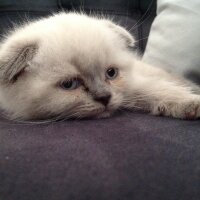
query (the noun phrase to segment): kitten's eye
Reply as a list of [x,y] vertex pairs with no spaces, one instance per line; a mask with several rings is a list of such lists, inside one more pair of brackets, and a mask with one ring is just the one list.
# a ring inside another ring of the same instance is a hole
[[73,90],[78,88],[81,84],[80,80],[76,79],[70,79],[72,80],[67,80],[60,83],[60,87],[63,89],[68,90]]
[[107,79],[111,79],[111,80],[116,78],[118,74],[118,69],[113,67],[112,67],[108,69],[107,69],[106,73],[106,77]]

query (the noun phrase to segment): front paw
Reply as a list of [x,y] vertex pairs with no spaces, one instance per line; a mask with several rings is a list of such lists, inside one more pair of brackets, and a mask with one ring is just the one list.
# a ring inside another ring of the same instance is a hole
[[157,115],[168,116],[176,118],[191,120],[196,120],[194,119],[200,118],[200,100],[191,100],[191,101],[173,102],[167,103],[163,103],[156,106],[152,109],[152,114]]

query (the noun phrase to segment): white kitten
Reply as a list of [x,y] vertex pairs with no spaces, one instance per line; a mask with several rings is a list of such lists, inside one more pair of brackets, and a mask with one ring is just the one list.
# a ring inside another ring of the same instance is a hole
[[17,29],[2,43],[0,50],[0,106],[12,119],[31,120],[29,119],[65,118],[102,117],[107,117],[119,108],[139,108],[149,111],[153,114],[171,116],[179,118],[196,118],[200,116],[200,96],[193,93],[193,86],[188,82],[175,77],[160,69],[149,66],[141,61],[129,50],[134,44],[134,39],[126,30],[119,26],[108,20],[89,17],[85,15],[72,13],[62,13],[57,15],[34,22]]

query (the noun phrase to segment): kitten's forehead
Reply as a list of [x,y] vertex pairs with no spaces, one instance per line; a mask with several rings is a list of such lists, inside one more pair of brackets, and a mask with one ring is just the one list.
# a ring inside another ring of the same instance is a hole
[[[100,20],[82,17],[79,17],[77,21],[73,18],[74,23],[67,23],[67,27],[64,27],[58,24],[57,25],[54,30],[52,30],[45,34],[45,38],[43,38],[43,42],[44,46],[43,51],[48,50],[46,54],[53,55],[62,60],[71,60],[74,62],[77,58],[77,64],[81,65],[82,64],[87,62],[92,64],[93,58],[97,58],[95,62],[102,62],[107,58],[108,54],[115,50],[114,46],[116,45],[117,41],[116,34]],[[67,22],[68,21],[66,17]]]
[[73,67],[75,67],[78,72],[88,78],[90,78],[96,75],[101,74],[102,70],[104,70],[107,64],[109,59],[106,55],[102,55],[97,57],[96,55],[91,55],[87,56],[87,55],[81,57],[77,55],[74,55],[72,59],[70,59],[70,62]]
[[[63,45],[63,50],[59,51],[57,49],[55,53],[50,53],[45,57],[50,59],[46,61],[48,62],[47,63],[52,61],[53,65],[53,66],[62,68],[67,71],[75,71],[83,75],[88,78],[102,73],[102,70],[104,70],[110,65],[111,65],[114,60],[114,49],[113,49],[104,42],[100,47],[98,42],[90,41],[88,39],[88,43],[82,46],[76,46],[67,47],[68,43],[64,44]],[[57,55],[55,56],[50,56],[52,55]],[[89,44],[92,43],[94,44]],[[60,48],[61,50],[61,45]]]
[[44,71],[54,68],[56,70],[60,70],[60,72],[65,72],[62,74],[78,73],[88,78],[92,78],[99,75],[103,74],[106,68],[115,63],[115,59],[124,51],[124,49],[119,42],[119,38],[115,32],[104,23],[100,20],[96,19],[85,18],[81,18],[73,23],[68,23],[67,27],[59,26],[60,21],[56,24],[58,27],[46,33],[46,37],[43,37],[43,44],[41,49],[40,47],[40,51],[38,63],[45,64],[46,68],[41,69]]

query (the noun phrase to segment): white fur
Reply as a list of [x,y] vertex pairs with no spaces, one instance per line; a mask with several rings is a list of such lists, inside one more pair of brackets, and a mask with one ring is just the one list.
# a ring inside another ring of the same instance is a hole
[[[161,114],[181,118],[195,118],[200,116],[199,106],[200,100],[199,96],[193,93],[191,84],[186,81],[171,75],[164,71],[141,62],[127,47],[134,45],[134,39],[126,30],[119,26],[108,20],[91,17],[82,14],[68,13],[70,14],[62,13],[51,17],[42,19],[28,24],[15,30],[1,45],[0,54],[0,107],[13,119],[44,119],[56,117],[68,118],[73,117],[77,118],[88,117],[107,117],[119,108],[141,108],[149,111],[154,114]],[[58,87],[60,82],[77,76],[81,78],[84,84],[80,87],[74,90],[66,91]],[[107,92],[111,93],[112,97],[107,107],[94,100],[94,96],[98,94],[102,95]],[[119,75],[113,80],[106,80],[105,75],[106,69],[110,66],[113,66],[119,70]],[[24,72],[22,69],[24,65]]]

